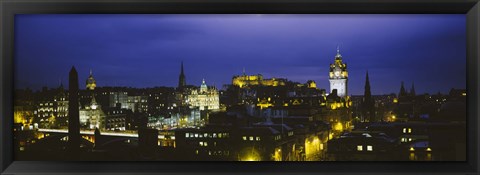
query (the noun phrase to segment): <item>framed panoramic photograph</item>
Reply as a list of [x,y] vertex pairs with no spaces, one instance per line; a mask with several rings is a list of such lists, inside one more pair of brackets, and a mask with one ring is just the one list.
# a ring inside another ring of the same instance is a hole
[[264,173],[287,174],[375,173],[404,174],[414,173],[429,174],[447,173],[458,174],[478,174],[478,131],[479,9],[478,1],[455,2],[395,1],[298,1],[185,1],[110,1],[100,2],[78,1],[1,1],[2,9],[1,108],[1,172],[7,174],[72,174],[125,173],[129,174]]

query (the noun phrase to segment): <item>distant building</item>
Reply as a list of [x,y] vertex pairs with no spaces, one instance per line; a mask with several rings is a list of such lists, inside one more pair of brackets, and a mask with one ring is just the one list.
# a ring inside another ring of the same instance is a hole
[[121,130],[121,131],[125,130],[130,126],[127,126],[127,121],[129,121],[129,119],[133,117],[132,114],[131,110],[118,108],[119,107],[108,107],[110,108],[105,108],[104,129],[107,130]]
[[92,129],[99,128],[104,129],[105,115],[100,106],[96,101],[94,96],[91,101],[90,105],[86,106],[82,109],[80,109],[80,125],[84,127],[85,128]]
[[334,63],[330,65],[329,79],[330,83],[330,92],[331,94],[335,88],[337,91],[337,95],[340,97],[344,97],[348,95],[347,91],[348,85],[348,74],[347,67],[346,63],[343,63],[342,58],[342,57],[338,48],[337,49],[337,54],[336,54]]
[[395,139],[389,137],[383,133],[380,132],[362,131],[360,132],[355,132],[345,133],[338,138],[328,141],[328,155],[331,160],[340,161],[370,161],[393,160],[402,160],[397,152]]
[[66,126],[67,122],[68,112],[68,103],[67,94],[64,89],[63,84],[61,84],[59,88],[55,89],[43,89],[38,95],[38,101],[36,109],[34,113],[36,117],[34,123],[38,123],[40,127],[45,128],[57,128],[62,126]]
[[89,90],[94,90],[96,87],[96,81],[93,76],[92,71],[93,70],[90,70],[90,74],[86,81],[86,89]]
[[184,71],[183,60],[181,63],[181,71],[179,77],[178,87],[176,87],[180,90],[184,90],[183,89],[186,85],[186,81]]
[[208,87],[205,82],[205,80],[202,80],[202,83],[199,89],[192,90],[187,96],[186,99],[188,105],[192,107],[199,107],[201,111],[202,110],[218,110],[220,109],[219,96],[218,90],[214,87]]
[[278,78],[264,79],[263,75],[259,74],[255,75],[246,75],[244,71],[242,75],[237,75],[232,78],[232,84],[241,88],[243,88],[251,86],[285,86],[287,81],[287,80],[282,78]]
[[372,122],[376,121],[375,108],[375,102],[372,96],[370,86],[368,71],[367,71],[366,75],[365,90],[362,102],[362,119],[367,121]]

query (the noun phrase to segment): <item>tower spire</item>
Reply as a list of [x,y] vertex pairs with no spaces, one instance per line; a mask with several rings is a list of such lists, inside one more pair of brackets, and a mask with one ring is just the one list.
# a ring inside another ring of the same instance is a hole
[[414,85],[414,82],[412,82],[412,86],[410,92],[411,96],[416,96]]
[[335,58],[338,59],[336,60],[341,59],[342,55],[341,57],[339,46],[338,44],[337,46],[337,52]]
[[406,95],[406,91],[404,87],[404,83],[402,80],[401,85],[401,87],[399,95],[399,97],[402,97]]
[[366,72],[365,90],[365,93],[364,94],[366,99],[366,96],[369,96],[370,99],[371,95],[371,92],[369,78],[368,69]]
[[184,73],[184,70],[183,61],[181,61],[181,75],[185,74]]
[[179,77],[178,88],[179,89],[181,90],[182,89],[186,86],[186,82],[185,78],[184,71],[183,61],[181,61],[181,69]]
[[375,120],[374,105],[374,101],[372,97],[371,92],[369,78],[368,69],[366,73],[365,90],[363,100],[363,106],[362,111],[364,119],[368,119],[369,122],[374,122]]

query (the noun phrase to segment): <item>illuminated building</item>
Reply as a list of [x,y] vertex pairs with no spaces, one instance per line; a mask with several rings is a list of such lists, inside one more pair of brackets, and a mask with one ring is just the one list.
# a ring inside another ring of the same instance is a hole
[[100,106],[96,101],[94,96],[91,101],[90,105],[86,106],[85,107],[84,109],[80,109],[79,113],[80,115],[80,125],[90,129],[101,128],[102,130],[104,126],[103,124],[105,119],[105,115]]
[[115,92],[110,92],[109,97],[109,107],[117,107],[126,108],[129,106],[127,105],[128,99],[128,93],[124,91],[117,91]]
[[192,160],[235,160],[236,156],[234,152],[231,135],[231,130],[227,128],[209,127],[204,127],[200,129],[187,128],[179,129],[175,130],[175,141],[176,149],[180,150],[181,154],[185,157],[191,157]]
[[104,121],[104,129],[107,130],[120,130],[122,131],[127,129],[127,118],[131,117],[132,113],[131,111],[127,109],[123,109],[116,107],[108,107],[110,108],[105,108],[103,121]]
[[64,90],[63,84],[62,83],[58,89],[50,89],[52,90],[45,89],[41,92],[40,99],[37,104],[37,107],[34,113],[36,117],[34,123],[38,123],[40,127],[45,128],[50,128],[54,127],[67,126],[68,106],[68,101],[67,96]]
[[396,143],[395,140],[389,137],[382,133],[374,132],[356,132],[344,133],[338,138],[329,141],[327,147],[327,154],[335,160],[338,161],[356,161],[361,160],[365,161],[396,160],[402,160],[400,156],[396,154],[397,150],[395,146]]
[[56,122],[61,126],[66,126],[67,122],[65,121],[67,120],[66,117],[68,117],[68,104],[67,95],[64,90],[63,84],[62,83],[59,89],[59,94],[57,94],[54,98],[54,106],[56,109],[54,110],[56,118]]
[[89,90],[94,90],[96,87],[96,81],[93,76],[92,71],[93,70],[90,70],[90,74],[86,81],[86,89]]
[[333,92],[334,89],[337,89],[337,95],[340,97],[344,97],[348,95],[347,92],[348,74],[347,67],[346,63],[343,63],[342,58],[342,57],[338,48],[337,49],[337,54],[336,54],[334,63],[330,65],[329,79],[330,83],[330,92]]
[[254,75],[246,75],[244,71],[243,75],[238,75],[233,77],[232,80],[232,84],[241,88],[252,86],[285,86],[287,80],[282,78],[278,78],[264,79],[262,74]]
[[147,96],[128,96],[127,98],[126,107],[127,105],[126,109],[132,110],[132,112],[148,112],[148,107],[147,98],[148,100]]
[[312,80],[308,80],[307,83],[307,87],[310,88],[316,89],[317,88],[316,83],[316,82]]
[[201,83],[200,89],[194,89],[190,91],[186,98],[187,104],[192,107],[199,107],[201,111],[202,110],[218,110],[220,109],[219,96],[218,90],[214,87],[208,87],[205,82],[205,80],[202,80],[202,85]]

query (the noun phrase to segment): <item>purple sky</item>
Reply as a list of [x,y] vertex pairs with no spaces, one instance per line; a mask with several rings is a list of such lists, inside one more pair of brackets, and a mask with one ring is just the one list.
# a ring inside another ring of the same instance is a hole
[[452,88],[466,88],[466,24],[464,15],[251,15],[16,15],[15,28],[15,81],[18,88],[28,87],[38,89],[43,86],[57,87],[61,79],[67,87],[69,69],[74,65],[79,73],[82,89],[91,68],[98,86],[127,86],[136,87],[177,86],[180,62],[184,61],[187,84],[200,85],[203,77],[211,85],[221,86],[230,83],[233,75],[241,74],[244,66],[247,74],[263,74],[265,78],[276,77],[304,83],[308,80],[315,80],[319,88],[329,89],[328,74],[329,65],[334,59],[337,45],[340,45],[341,54],[349,69],[349,94],[364,94],[365,72],[369,71],[372,94],[398,93],[401,81],[405,81],[408,90],[414,81],[417,93],[446,93]]

